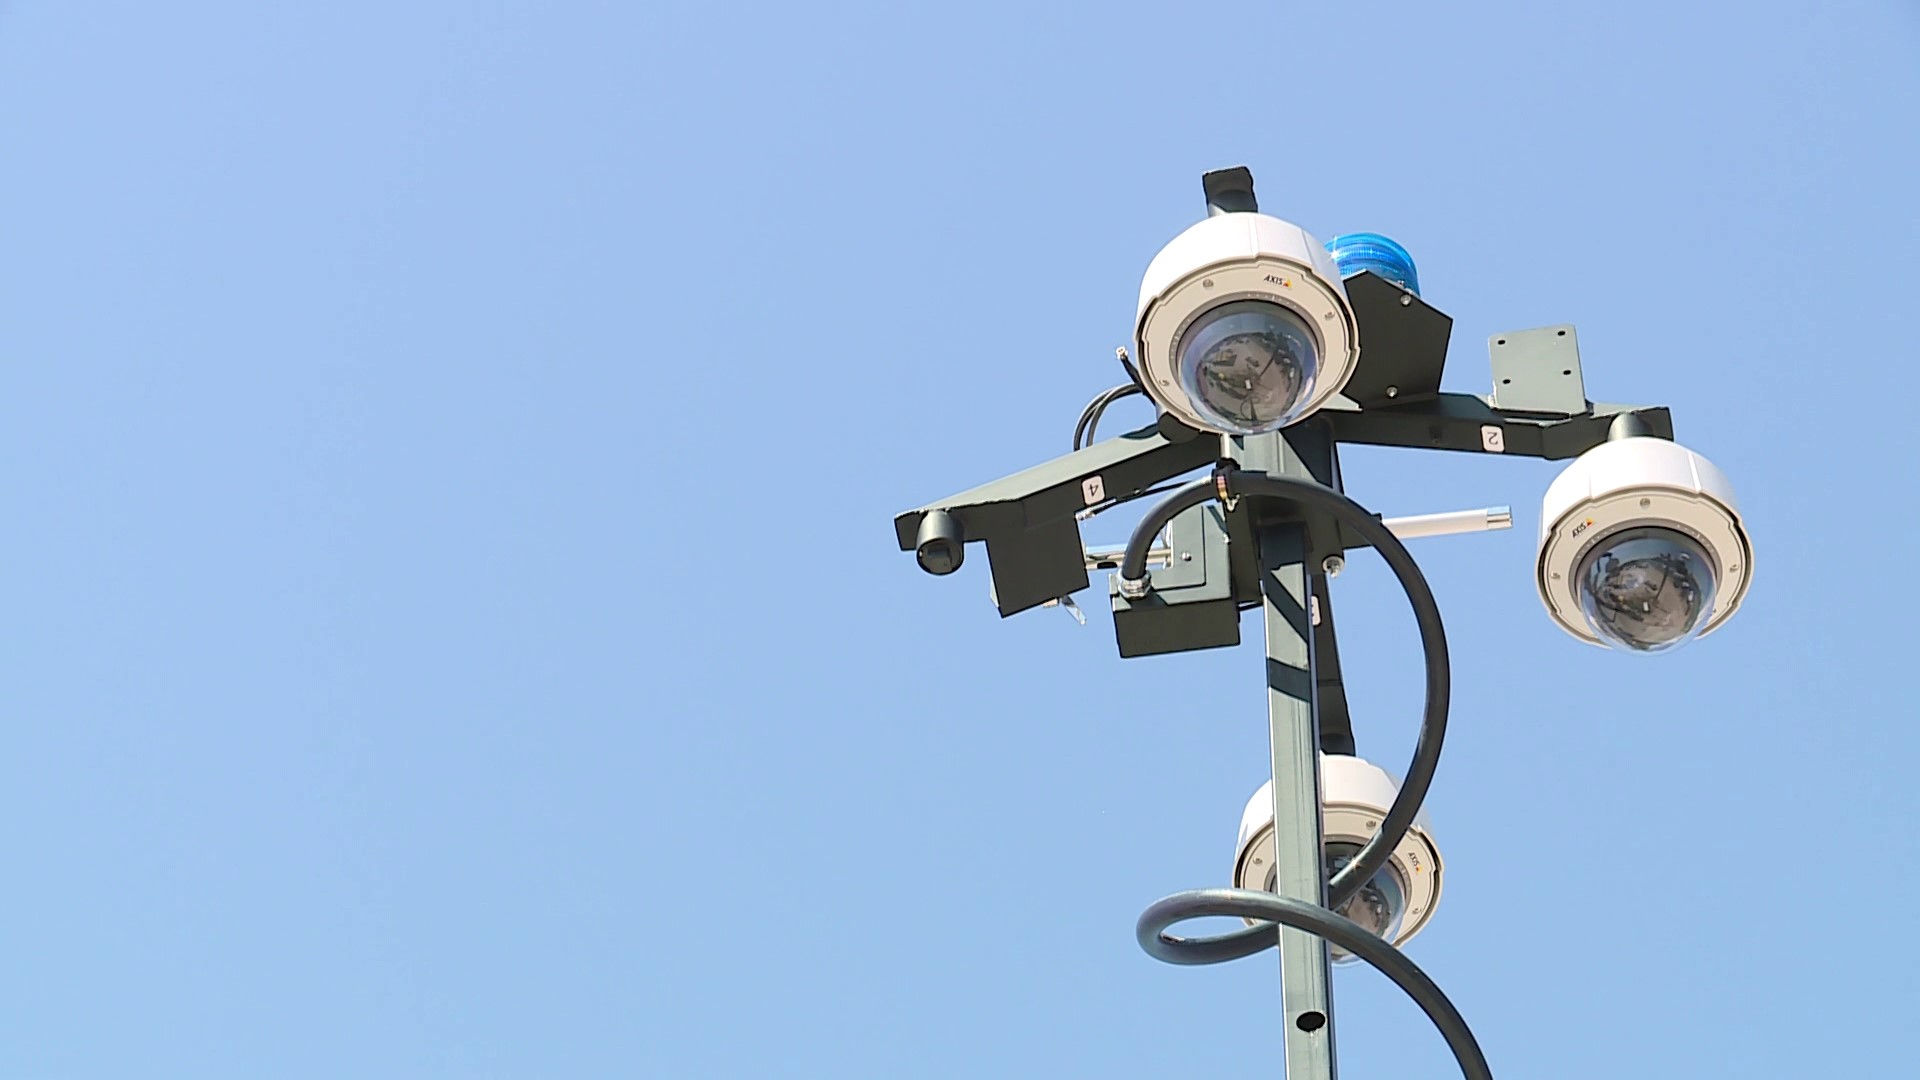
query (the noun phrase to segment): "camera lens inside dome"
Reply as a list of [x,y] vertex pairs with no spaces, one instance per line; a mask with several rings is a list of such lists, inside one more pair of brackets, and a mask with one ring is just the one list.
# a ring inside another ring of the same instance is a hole
[[[1392,941],[1399,931],[1405,910],[1406,888],[1394,864],[1390,861],[1345,904],[1336,909],[1338,913],[1385,940]],[[1360,844],[1343,841],[1328,841],[1325,845],[1325,871],[1329,880],[1354,859],[1362,848]],[[1352,963],[1355,958],[1337,946],[1331,946],[1331,955],[1335,963]],[[1270,875],[1267,891],[1275,891],[1275,875]]]
[[1704,627],[1713,606],[1716,578],[1715,564],[1699,542],[1673,528],[1650,526],[1625,529],[1598,542],[1582,561],[1576,573],[1580,602],[1588,625],[1604,642],[1632,651],[1653,652],[1673,648],[1697,636]]
[[1223,431],[1235,434],[1254,434],[1276,430],[1296,419],[1317,372],[1319,358],[1314,336],[1307,323],[1290,309],[1274,303],[1250,300],[1226,303],[1204,314],[1183,334],[1178,347],[1179,377],[1196,410]]

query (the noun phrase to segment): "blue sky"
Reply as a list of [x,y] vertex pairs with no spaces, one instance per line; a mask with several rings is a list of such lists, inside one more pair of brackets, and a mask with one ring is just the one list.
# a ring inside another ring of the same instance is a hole
[[[1413,250],[1426,297],[1456,319],[1448,388],[1483,392],[1489,334],[1572,321],[1595,399],[1671,404],[1679,435],[1734,478],[1757,541],[1755,592],[1732,625],[1674,655],[1632,659],[1581,646],[1549,625],[1527,575],[1549,463],[1351,451],[1349,490],[1388,515],[1511,503],[1516,529],[1416,549],[1447,616],[1456,681],[1452,733],[1429,808],[1449,866],[1445,902],[1410,952],[1455,998],[1502,1076],[1788,1076],[1902,1072],[1920,989],[1905,897],[1917,888],[1912,563],[1920,16],[1909,3],[1541,5],[699,5],[406,3],[0,4],[0,596],[2,622],[0,1077],[1148,1077],[1276,1073],[1279,982],[1271,956],[1211,970],[1160,966],[1131,941],[1138,910],[1169,891],[1225,882],[1239,810],[1268,767],[1256,647],[1123,663],[1095,591],[1086,629],[1056,611],[996,618],[981,558],[937,581],[893,548],[892,513],[1063,452],[1081,404],[1110,383],[1146,260],[1199,213],[1203,169],[1250,164],[1266,209],[1319,233],[1383,230]],[[1335,592],[1361,753],[1397,769],[1409,753],[1419,696],[1414,628],[1382,565],[1357,555]],[[1341,970],[1334,991],[1346,1075],[1447,1075],[1446,1050],[1412,1005],[1373,972]]]

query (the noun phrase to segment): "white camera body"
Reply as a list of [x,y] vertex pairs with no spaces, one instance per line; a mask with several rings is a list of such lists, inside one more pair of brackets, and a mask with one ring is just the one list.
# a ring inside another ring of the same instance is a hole
[[[1322,799],[1321,825],[1324,843],[1363,845],[1372,838],[1397,794],[1400,785],[1381,767],[1351,755],[1321,754],[1320,761]],[[1440,899],[1442,864],[1429,821],[1423,809],[1393,852],[1387,869],[1398,879],[1404,902],[1391,943],[1401,945],[1425,927]],[[1233,882],[1236,888],[1271,891],[1275,855],[1272,780],[1261,786],[1246,806],[1239,830]]]
[[1712,559],[1716,582],[1713,603],[1699,632],[1701,637],[1723,625],[1745,597],[1752,576],[1752,549],[1730,484],[1722,472],[1703,457],[1670,440],[1643,436],[1608,441],[1579,456],[1547,489],[1543,502],[1535,582],[1551,617],[1573,636],[1598,646],[1608,644],[1593,632],[1583,614],[1577,571],[1586,555],[1608,538],[1626,529],[1653,526],[1671,529],[1695,540]]
[[1220,430],[1194,405],[1177,371],[1181,339],[1199,317],[1224,304],[1249,300],[1278,304],[1299,316],[1315,335],[1319,363],[1311,384],[1303,389],[1297,415],[1305,416],[1345,387],[1359,356],[1358,329],[1337,266],[1322,244],[1300,227],[1262,213],[1238,212],[1207,217],[1175,237],[1151,261],[1143,278],[1137,313],[1135,346],[1145,387],[1161,406],[1188,425],[1204,430]]

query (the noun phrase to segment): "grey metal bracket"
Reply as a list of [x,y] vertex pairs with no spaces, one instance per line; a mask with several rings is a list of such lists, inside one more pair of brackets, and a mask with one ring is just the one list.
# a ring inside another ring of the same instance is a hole
[[1501,411],[1566,416],[1581,415],[1588,411],[1575,328],[1569,324],[1503,333],[1490,336],[1488,347],[1494,379],[1492,405]]
[[1361,357],[1341,393],[1362,408],[1431,400],[1439,393],[1452,324],[1451,318],[1409,291],[1368,271],[1346,277],[1343,284],[1360,330]]
[[1239,212],[1258,212],[1258,206],[1251,170],[1243,165],[1226,169],[1211,171],[1202,175],[1202,184],[1210,216]]
[[1176,515],[1168,525],[1170,560],[1168,565],[1150,572],[1151,592],[1134,601],[1119,594],[1117,576],[1109,579],[1109,593],[1120,656],[1133,657],[1236,645],[1240,642],[1240,606],[1235,600],[1226,527],[1218,505],[1210,502]]
[[1313,606],[1310,613],[1314,640],[1314,664],[1321,746],[1327,753],[1352,755],[1357,751],[1339,658],[1328,579],[1324,573],[1314,572],[1310,574]]
[[1155,426],[1133,431],[897,516],[894,521],[900,550],[915,551],[923,519],[934,512],[949,515],[962,543],[985,542],[991,567],[996,604],[1002,616],[1012,615],[1089,587],[1076,513],[1114,498],[1135,494],[1167,479],[1209,465],[1219,457],[1219,440],[1205,436],[1172,442]]

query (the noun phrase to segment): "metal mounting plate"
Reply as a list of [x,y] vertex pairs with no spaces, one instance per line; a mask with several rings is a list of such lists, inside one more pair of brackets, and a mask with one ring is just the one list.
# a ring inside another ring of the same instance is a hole
[[1494,376],[1493,407],[1503,411],[1577,416],[1588,411],[1575,330],[1570,324],[1493,335],[1489,340],[1489,353]]

